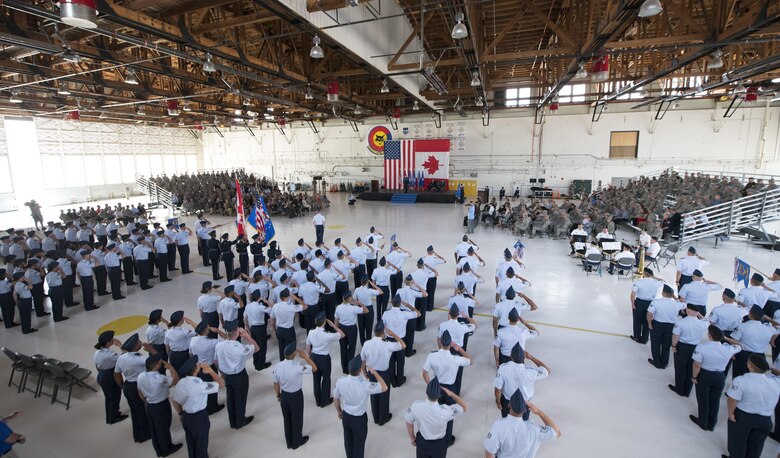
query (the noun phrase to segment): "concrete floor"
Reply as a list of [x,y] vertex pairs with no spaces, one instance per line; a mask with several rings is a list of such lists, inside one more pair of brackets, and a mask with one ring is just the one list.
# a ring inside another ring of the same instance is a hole
[[[561,427],[562,438],[540,448],[539,457],[715,457],[726,452],[725,397],[721,409],[721,418],[714,432],[704,432],[687,420],[696,408],[695,398],[681,399],[665,387],[673,381],[673,369],[657,370],[646,363],[650,346],[642,347],[625,337],[631,326],[629,297],[631,282],[607,275],[586,277],[575,261],[568,257],[568,245],[563,241],[524,238],[527,270],[524,274],[533,284],[527,292],[540,306],[528,316],[541,333],[526,349],[547,363],[553,372],[549,378],[537,384],[535,402]],[[114,426],[104,425],[103,395],[76,388],[71,409],[49,404],[49,397],[34,399],[32,393],[19,394],[4,383],[0,387],[0,413],[23,409],[24,415],[12,422],[13,429],[28,436],[27,443],[14,449],[25,458],[56,452],[60,457],[101,456],[124,457],[155,456],[150,442],[134,444],[129,420]],[[131,315],[147,315],[152,308],[162,308],[166,316],[178,308],[196,317],[196,300],[201,282],[211,277],[193,252],[192,263],[198,274],[188,276],[174,275],[174,281],[144,292],[135,287],[126,292],[127,300],[114,304],[106,297],[100,298],[98,311],[66,310],[71,320],[58,324],[42,319],[34,323],[41,332],[24,337],[18,329],[0,331],[0,345],[28,354],[40,353],[93,368],[92,357],[97,329],[112,320]],[[327,219],[325,237],[329,246],[337,236],[350,244],[374,225],[387,236],[396,232],[399,244],[412,252],[412,260],[422,255],[430,243],[449,261],[441,269],[436,307],[445,306],[454,276],[453,248],[462,236],[462,210],[459,206],[434,204],[400,205],[359,201],[355,207],[346,207],[343,195],[333,195],[333,205],[325,214]],[[305,406],[304,434],[312,436],[308,444],[294,452],[284,446],[281,413],[273,395],[271,371],[250,372],[250,393],[247,414],[257,416],[252,425],[237,432],[229,429],[225,410],[212,417],[210,456],[226,457],[249,456],[261,450],[264,457],[301,456],[316,453],[326,456],[343,456],[342,431],[334,408],[318,409],[314,404],[309,380],[304,380]],[[462,394],[470,410],[454,424],[457,443],[448,451],[451,457],[483,457],[482,439],[500,414],[493,402],[492,380],[495,372],[489,316],[478,316],[479,328],[468,345],[475,364],[465,370]],[[443,311],[428,314],[428,330],[416,336],[417,355],[406,362],[408,384],[391,392],[392,421],[381,428],[370,422],[366,456],[409,457],[415,453],[407,438],[402,414],[412,401],[424,398],[424,383],[420,375],[426,353],[435,349],[435,326],[446,317]],[[704,269],[705,276],[733,289],[732,272],[736,255],[765,273],[780,265],[777,255],[734,238],[716,248],[709,240],[697,243],[698,251],[711,262]],[[488,265],[480,270],[488,284],[478,286],[479,313],[489,315],[493,304],[492,276],[504,250],[516,241],[507,230],[478,229],[472,237]],[[275,218],[279,243],[289,253],[300,236],[313,244],[314,232],[309,217],[295,219]],[[185,434],[176,418],[172,428],[174,442],[182,442]],[[762,457],[776,457],[777,443],[768,439]],[[673,283],[675,266],[670,265],[658,274]],[[0,373],[8,374],[8,359],[1,358]],[[270,339],[268,355],[276,355],[276,339]],[[717,305],[718,294],[711,294],[709,306]],[[228,218],[213,219],[213,223],[228,222]],[[331,349],[337,361],[338,348]],[[298,331],[301,346],[304,332]],[[0,222],[2,228],[13,222]]]

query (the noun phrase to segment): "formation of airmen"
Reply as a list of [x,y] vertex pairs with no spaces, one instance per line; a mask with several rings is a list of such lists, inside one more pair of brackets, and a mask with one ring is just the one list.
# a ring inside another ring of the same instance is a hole
[[[469,337],[476,331],[475,310],[481,308],[475,297],[478,286],[486,282],[485,264],[475,243],[465,235],[453,252],[457,275],[452,296],[446,299],[448,315],[438,324],[425,317],[433,308],[439,270],[448,261],[430,246],[413,267],[404,268],[412,254],[394,242],[384,242],[384,234],[372,227],[366,236],[358,238],[352,248],[337,238],[331,248],[318,241],[313,248],[301,238],[288,257],[274,241],[266,245],[252,258],[251,272],[245,273],[237,266],[225,287],[213,281],[204,282],[192,309],[175,311],[167,320],[160,309],[151,311],[144,339],[135,333],[121,343],[110,330],[99,335],[94,358],[106,402],[106,423],[113,424],[128,418],[118,410],[122,394],[127,401],[135,442],[151,441],[157,456],[168,456],[185,445],[171,442],[172,410],[181,416],[189,457],[207,457],[211,416],[226,409],[230,427],[239,430],[255,420],[246,410],[250,380],[247,363],[256,371],[272,370],[273,388],[282,413],[286,446],[296,450],[310,440],[304,433],[304,377],[311,376],[315,406],[322,408],[334,405],[343,427],[345,452],[348,457],[364,457],[370,406],[373,423],[380,427],[390,421],[397,406],[391,402],[391,392],[406,384],[405,360],[416,355],[414,335],[430,325],[436,326],[436,351],[425,355],[422,374],[427,391],[405,411],[404,420],[417,456],[443,457],[455,442],[453,422],[469,408],[460,394],[464,369],[473,362],[467,350]],[[493,347],[497,370],[494,383],[496,406],[501,413],[484,442],[486,456],[533,456],[540,445],[561,435],[556,424],[533,403],[535,382],[550,376],[550,367],[525,350],[528,342],[540,333],[523,318],[538,306],[525,292],[531,283],[518,274],[526,268],[518,255],[506,249],[493,278],[497,303],[493,308]],[[278,364],[268,351],[274,339],[278,349]],[[331,386],[333,367],[340,367],[341,377]],[[225,405],[218,404],[218,393],[224,389]],[[530,421],[530,412],[536,414],[544,425]],[[225,258],[208,258],[212,266]]]
[[[675,281],[670,283],[656,276],[651,268],[645,268],[642,277],[634,282],[630,296],[633,318],[632,340],[642,345],[650,343],[651,356],[647,363],[663,371],[672,362],[675,380],[667,387],[678,396],[688,397],[695,392],[698,410],[688,418],[703,430],[713,431],[719,419],[719,405],[725,388],[727,397],[728,453],[722,457],[760,457],[767,436],[780,440],[780,429],[776,423],[773,430],[771,416],[780,417],[780,361],[777,337],[780,332],[780,268],[775,269],[769,282],[759,273],[753,273],[748,286],[736,292],[705,277],[703,270],[707,264],[692,245],[684,257],[678,260]],[[720,303],[707,314],[709,295],[720,292]],[[771,348],[773,363],[766,360],[765,352]],[[730,368],[732,383],[726,384]]]

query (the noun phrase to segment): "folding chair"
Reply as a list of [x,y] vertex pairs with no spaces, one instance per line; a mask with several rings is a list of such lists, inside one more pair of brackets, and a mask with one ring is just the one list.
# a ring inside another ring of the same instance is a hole
[[602,267],[603,255],[599,253],[593,253],[586,256],[583,261],[583,266],[587,277],[592,273],[598,273],[599,276],[602,276]]
[[618,271],[618,280],[625,279],[633,279],[633,269],[634,265],[631,259],[624,259],[619,259],[617,266],[615,267]]
[[[11,361],[11,369],[12,369],[8,385],[9,387],[13,385],[18,387],[21,386],[22,379],[24,378],[27,367],[25,365],[17,355],[16,353],[5,347],[2,347],[2,351]],[[13,379],[16,372],[19,372],[21,375],[20,381],[15,384],[13,383]]]
[[68,397],[67,402],[58,401],[62,404],[66,405],[66,410],[69,410],[73,386],[77,384],[75,379],[71,377],[60,367],[49,362],[44,362],[42,380],[50,380],[53,384],[53,389],[51,393],[51,404],[57,403],[57,396],[60,388],[68,388]]
[[671,244],[653,260],[653,264],[660,270],[658,262],[660,260],[665,260],[664,268],[672,261],[676,267],[676,253],[680,248],[679,244]]
[[[39,385],[43,370],[43,360],[39,360],[37,361],[32,357],[16,352],[17,357],[25,367],[22,378],[19,385],[18,394],[27,389],[26,388],[26,384],[29,377],[31,375],[39,378],[38,383]],[[38,385],[36,385],[36,388],[33,392],[37,395]]]

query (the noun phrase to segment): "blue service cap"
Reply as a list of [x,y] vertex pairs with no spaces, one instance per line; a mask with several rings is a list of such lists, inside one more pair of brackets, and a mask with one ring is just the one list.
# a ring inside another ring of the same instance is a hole
[[452,341],[451,335],[448,330],[445,330],[442,334],[440,338],[442,346],[447,346],[451,345]]
[[197,355],[192,356],[188,359],[178,368],[178,373],[181,377],[190,376],[195,369],[197,365],[199,360]]
[[357,372],[361,369],[362,365],[362,360],[360,355],[357,355],[349,361],[348,368],[349,373],[353,373]]
[[294,354],[296,352],[297,346],[295,342],[293,342],[289,344],[284,348],[284,355],[286,356],[290,356]]
[[517,414],[523,414],[527,409],[527,405],[519,388],[513,394],[510,399],[510,406],[511,410]]
[[133,351],[140,340],[138,335],[139,334],[135,333],[128,338],[127,338],[121,346],[122,350],[128,351]]
[[440,383],[437,377],[433,377],[435,378],[431,379],[426,388],[426,394],[429,400],[434,400],[441,398],[441,390]]

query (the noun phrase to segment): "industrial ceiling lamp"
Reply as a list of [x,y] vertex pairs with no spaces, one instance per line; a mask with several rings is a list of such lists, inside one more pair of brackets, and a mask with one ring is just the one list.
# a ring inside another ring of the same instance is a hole
[[724,63],[722,57],[722,52],[718,49],[713,52],[710,56],[710,58],[707,64],[707,69],[719,69],[724,67]]
[[137,76],[134,70],[132,69],[128,69],[127,74],[125,78],[125,83],[128,84],[134,85],[138,85],[139,83]]
[[248,98],[244,98],[242,102],[242,105],[247,107],[250,106],[251,106],[251,102]]
[[642,89],[639,93],[639,97],[644,98],[648,98],[650,97],[650,93],[645,89]]
[[464,39],[468,37],[468,31],[467,27],[463,23],[465,16],[461,11],[456,14],[456,20],[457,22],[453,28],[450,36],[454,39]]
[[140,105],[137,111],[137,115],[140,116],[145,116],[146,114],[145,109],[143,105]]
[[182,108],[182,111],[188,112],[191,111],[191,107],[189,102],[187,101],[185,101]]
[[390,91],[388,85],[387,79],[386,78],[382,80],[382,88],[380,89],[380,93],[389,93]]
[[101,112],[99,116],[99,119],[106,119],[107,117],[107,116],[105,112]]
[[650,17],[660,14],[664,10],[660,0],[645,0],[640,7],[639,11],[638,16],[643,18]]
[[412,109],[414,111],[420,111],[419,102],[415,100]]
[[203,71],[207,73],[212,73],[216,72],[216,67],[212,60],[212,56],[210,53],[206,53],[205,61],[203,64]]
[[478,71],[473,71],[472,74],[472,79],[470,85],[473,87],[477,87],[481,86],[481,82]]
[[64,96],[71,95],[71,93],[68,88],[66,84],[61,84],[58,89],[57,92],[58,95],[62,95]]
[[747,90],[745,86],[743,85],[741,81],[740,81],[734,89],[734,93],[737,94],[742,94],[747,92]]
[[483,107],[484,105],[483,99],[480,95],[479,97],[477,97],[475,105],[477,107]]
[[310,57],[316,59],[320,59],[324,58],[324,52],[320,45],[321,41],[318,35],[313,36],[313,45],[310,51]]
[[19,95],[18,91],[13,91],[9,99],[9,102],[15,104],[19,104],[23,103],[23,101],[19,96]]
[[363,113],[361,108],[359,105],[355,107],[354,114],[357,115],[362,115]]
[[180,119],[178,123],[179,128],[180,127],[184,127],[185,125],[184,120],[182,119]]
[[588,73],[585,69],[584,67],[584,63],[579,63],[579,68],[576,74],[575,73],[575,78],[580,79],[584,79],[588,77]]
[[81,59],[80,56],[73,51],[69,48],[66,48],[60,55],[63,60],[67,62],[74,63],[79,63]]
[[59,4],[61,21],[66,24],[74,27],[78,27],[92,29],[97,27],[97,9],[96,0],[60,0]]
[[179,116],[180,113],[178,101],[176,100],[170,100],[166,102],[168,115],[171,116]]
[[314,99],[310,84],[309,86],[308,84],[307,87],[305,94],[305,100],[312,100]]

